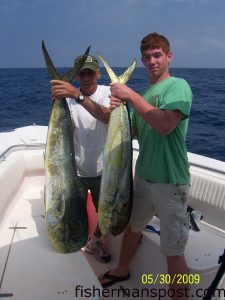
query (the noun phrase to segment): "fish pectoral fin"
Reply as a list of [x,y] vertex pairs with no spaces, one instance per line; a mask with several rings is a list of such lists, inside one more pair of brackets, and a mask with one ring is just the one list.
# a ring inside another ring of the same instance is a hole
[[80,60],[75,64],[73,68],[72,68],[62,76],[62,80],[67,82],[71,82],[74,78],[77,75],[84,64],[86,60],[89,53],[90,49],[91,46],[89,46],[83,55],[81,60]]
[[55,208],[56,208],[55,213],[59,216],[57,217],[62,218],[65,214],[65,200],[64,202],[63,197],[61,193],[59,196],[58,194],[58,199],[57,204]]
[[60,79],[60,76],[55,67],[49,55],[45,46],[44,41],[42,41],[42,49],[45,61],[49,74],[52,80],[53,79]]
[[133,62],[122,75],[119,76],[119,82],[125,84],[126,84],[129,79],[131,76],[135,68],[137,63],[135,59]]
[[118,77],[113,71],[106,61],[100,53],[98,53],[98,55],[99,57],[106,69],[112,83],[114,83],[119,82],[119,78]]
[[119,199],[119,190],[118,188],[115,192],[112,203],[112,208],[114,211],[117,206]]

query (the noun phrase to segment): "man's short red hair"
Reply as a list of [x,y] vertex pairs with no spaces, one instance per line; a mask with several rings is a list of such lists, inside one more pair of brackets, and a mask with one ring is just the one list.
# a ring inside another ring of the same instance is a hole
[[144,51],[150,49],[155,49],[162,48],[162,49],[166,55],[170,52],[170,44],[167,38],[155,32],[149,34],[142,39],[140,49],[142,54],[143,52]]

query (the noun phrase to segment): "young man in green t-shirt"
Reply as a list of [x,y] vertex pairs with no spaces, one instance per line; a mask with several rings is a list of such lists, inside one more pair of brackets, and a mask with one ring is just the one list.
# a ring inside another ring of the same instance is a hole
[[[189,220],[187,216],[187,199],[189,191],[190,178],[189,167],[185,142],[192,99],[191,89],[185,80],[169,76],[169,65],[172,59],[169,41],[163,36],[153,32],[142,39],[141,45],[142,61],[149,75],[151,85],[141,96],[125,85],[118,83],[111,84],[111,107],[117,107],[123,102],[129,102],[135,110],[132,116],[132,127],[139,143],[139,154],[136,165],[134,184],[134,203],[130,223],[124,234],[118,267],[99,277],[104,288],[118,281],[129,279],[129,265],[137,248],[141,233],[145,226],[156,213],[160,219],[160,232],[161,248],[167,259],[168,272],[172,279],[174,274],[187,274],[188,270],[184,256],[184,252],[188,237],[189,225]],[[175,293],[173,299],[186,299],[185,295],[181,298],[181,290],[185,293],[185,285],[177,285],[175,281],[170,287]]]

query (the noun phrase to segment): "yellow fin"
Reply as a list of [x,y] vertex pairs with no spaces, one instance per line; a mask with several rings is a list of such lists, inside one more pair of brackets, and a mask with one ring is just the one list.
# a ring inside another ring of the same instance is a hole
[[98,55],[99,57],[106,69],[112,83],[116,83],[117,82],[121,83],[126,84],[133,72],[136,66],[136,60],[133,61],[133,62],[123,74],[118,77],[113,71],[109,65],[106,61],[101,54],[98,53]]
[[98,55],[99,57],[106,69],[112,83],[114,83],[119,82],[119,78],[118,77],[113,71],[106,61],[101,54],[98,53]]
[[122,75],[119,76],[119,82],[125,84],[126,84],[133,72],[136,66],[136,60],[133,61],[133,62]]

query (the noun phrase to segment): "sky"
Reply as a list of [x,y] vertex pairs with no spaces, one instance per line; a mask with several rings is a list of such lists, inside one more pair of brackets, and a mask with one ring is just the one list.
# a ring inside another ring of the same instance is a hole
[[142,66],[139,47],[142,38],[151,32],[157,32],[164,35],[169,39],[174,57],[171,65],[172,67],[225,68],[225,0],[0,0],[0,68],[45,67],[40,41],[44,40],[47,49],[56,67],[72,67],[75,56],[84,52],[89,45],[91,45],[91,54],[95,55],[99,52],[103,55],[112,67],[127,66],[136,58],[139,67]]

